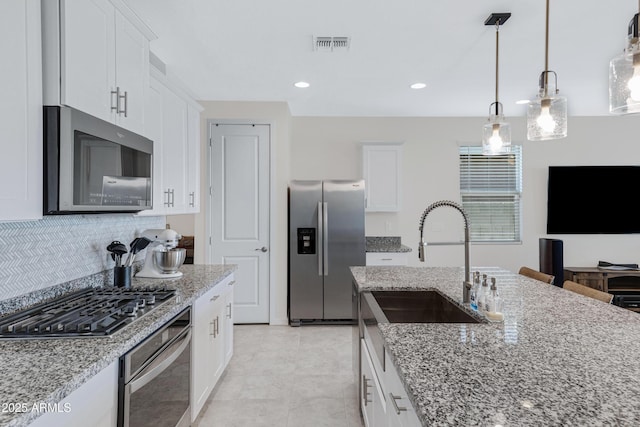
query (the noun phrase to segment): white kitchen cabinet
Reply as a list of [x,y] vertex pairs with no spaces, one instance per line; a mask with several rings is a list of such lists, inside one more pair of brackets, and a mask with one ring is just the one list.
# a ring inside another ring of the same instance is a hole
[[180,87],[179,83],[169,79],[160,71],[152,66],[151,71],[150,85],[147,98],[147,133],[154,143],[153,164],[153,210],[141,211],[138,215],[173,215],[200,212],[200,114],[202,107]]
[[366,212],[398,212],[401,208],[401,203],[402,185],[401,181],[402,175],[402,143],[385,143],[363,142],[362,146],[363,156],[363,178],[365,182],[366,204],[365,208]]
[[[396,370],[392,363],[388,362],[384,373],[385,379],[388,423],[389,427],[419,427],[422,425],[416,414],[412,404],[408,396]],[[385,356],[386,360],[391,360],[389,356],[385,349]]]
[[0,101],[0,172],[0,221],[11,220],[29,220],[42,218],[42,182],[43,178],[42,159],[43,150],[42,145],[42,79],[41,54],[40,1],[26,0],[0,1],[0,38],[4,41],[0,45],[0,54],[3,59],[3,65],[0,69],[0,79],[3,95]]
[[[85,427],[89,424],[93,427],[117,427],[118,379],[118,362],[117,360],[94,376],[65,398],[54,406],[40,409],[42,412],[46,412],[32,422],[28,427]],[[30,402],[31,405],[39,403],[37,402]]]
[[361,339],[361,378],[359,379],[360,395],[360,406],[364,422],[366,427],[370,427],[387,426],[386,405],[383,388],[379,380],[364,339]]
[[234,283],[233,281],[228,284],[229,288],[225,296],[225,302],[224,300],[225,310],[223,324],[224,332],[223,330],[224,338],[224,363],[226,368],[233,355],[233,327],[234,323],[233,320],[234,306],[233,308],[234,300],[234,291],[233,287]]
[[192,422],[196,419],[228,363],[225,359],[226,353],[225,343],[233,341],[233,330],[225,328],[225,318],[228,312],[226,304],[228,295],[233,293],[232,285],[234,278],[230,275],[195,301],[193,309],[192,371],[191,392],[191,416]]
[[379,266],[386,265],[401,266],[408,265],[408,252],[366,252],[366,266]]
[[45,41],[44,50],[45,105],[67,105],[140,134],[144,134],[146,94],[149,86],[149,41],[155,38],[155,34],[120,0],[50,0],[43,1]]

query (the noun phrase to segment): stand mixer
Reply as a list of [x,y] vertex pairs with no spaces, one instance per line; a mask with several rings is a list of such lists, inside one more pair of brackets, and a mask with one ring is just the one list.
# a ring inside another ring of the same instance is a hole
[[[147,229],[142,232],[142,237],[145,237],[151,241],[146,250],[146,256],[144,266],[135,276],[145,278],[177,278],[182,276],[182,272],[176,270],[184,263],[186,250],[182,249],[175,249],[179,242],[181,235],[175,231],[170,229]],[[175,255],[177,257],[166,257],[173,260],[170,265],[158,265],[159,259],[168,254]]]

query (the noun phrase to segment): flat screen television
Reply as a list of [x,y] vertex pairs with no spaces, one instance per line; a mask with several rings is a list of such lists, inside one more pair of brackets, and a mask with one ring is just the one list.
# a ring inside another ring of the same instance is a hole
[[547,234],[623,234],[640,233],[640,213],[636,208],[640,191],[640,166],[550,166],[548,177],[547,220]]

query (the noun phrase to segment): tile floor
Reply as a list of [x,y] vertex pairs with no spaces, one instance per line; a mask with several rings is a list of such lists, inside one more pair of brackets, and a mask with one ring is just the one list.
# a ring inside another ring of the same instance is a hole
[[193,427],[237,426],[302,427],[362,427],[352,367],[352,326],[301,326],[235,325],[234,330],[234,355],[225,373]]

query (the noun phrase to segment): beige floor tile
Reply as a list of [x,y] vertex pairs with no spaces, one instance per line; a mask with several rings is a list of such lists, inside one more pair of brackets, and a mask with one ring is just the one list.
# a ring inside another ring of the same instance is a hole
[[312,398],[301,400],[290,406],[288,418],[288,426],[305,427],[348,427],[345,403],[343,398]]

